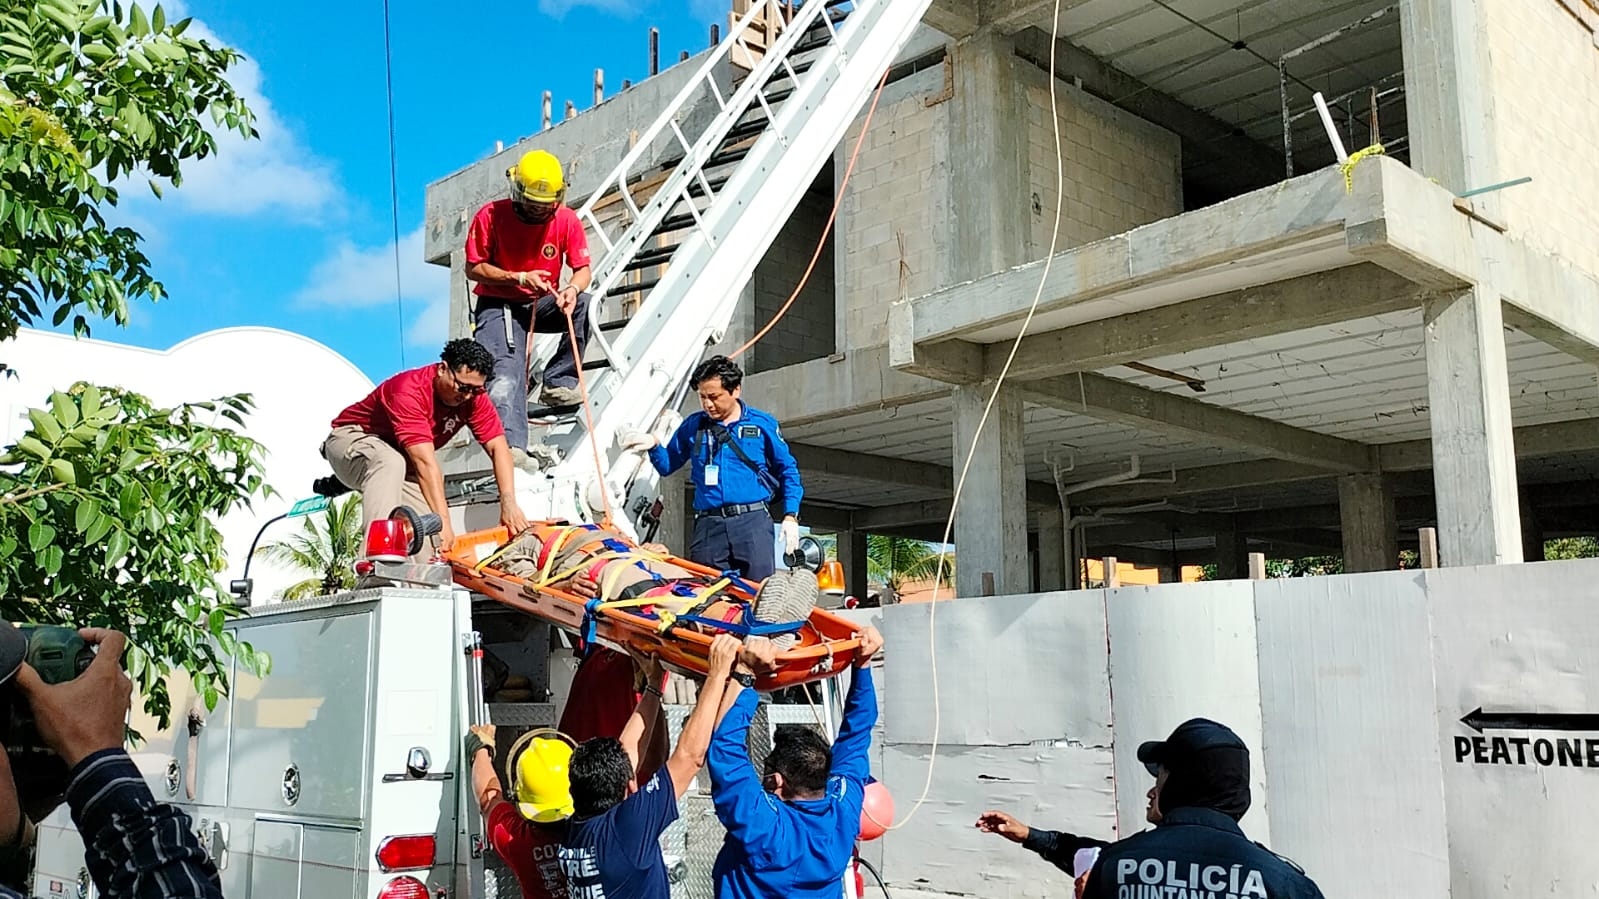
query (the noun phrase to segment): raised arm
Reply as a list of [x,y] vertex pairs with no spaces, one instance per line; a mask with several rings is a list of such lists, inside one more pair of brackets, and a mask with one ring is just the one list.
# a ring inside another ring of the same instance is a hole
[[713,802],[718,817],[730,836],[742,843],[747,851],[754,852],[757,844],[774,835],[780,818],[774,804],[777,800],[764,789],[749,755],[747,741],[748,731],[759,702],[758,693],[744,688],[737,681],[730,681],[726,690],[727,700],[723,703],[724,711],[712,738],[707,765],[711,778]]
[[878,717],[878,711],[870,664],[884,642],[876,627],[867,626],[860,634],[861,646],[856,662],[839,732],[833,747],[832,774],[860,781],[866,780],[870,773],[869,749],[872,729]]
[[660,716],[662,670],[659,661],[653,657],[642,656],[629,651],[635,662],[641,667],[644,684],[644,694],[626,723],[619,739],[630,760],[632,769],[637,776],[640,770],[643,747],[649,744]]
[[667,762],[667,768],[679,799],[685,794],[689,784],[705,764],[711,737],[731,670],[740,646],[739,639],[723,632],[715,637],[710,648],[708,674],[700,689],[696,705],[684,725],[677,744]]

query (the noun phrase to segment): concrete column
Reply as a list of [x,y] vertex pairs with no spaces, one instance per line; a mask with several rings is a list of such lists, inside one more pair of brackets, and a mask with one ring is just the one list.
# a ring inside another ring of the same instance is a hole
[[1522,541],[1524,562],[1546,561],[1544,546],[1546,538],[1542,524],[1539,520],[1536,511],[1529,500],[1523,496],[1519,506],[1522,524]]
[[1430,300],[1424,305],[1425,341],[1441,564],[1454,566],[1522,562],[1520,515],[1500,297],[1482,285],[1474,289]]
[[1216,563],[1218,580],[1244,579],[1248,577],[1247,564],[1247,539],[1235,527],[1216,533]]
[[465,249],[459,249],[451,253],[450,263],[447,339],[470,337],[472,333],[472,318],[470,309],[471,293],[471,283],[465,278]]
[[663,509],[655,540],[664,544],[674,553],[687,554],[692,524],[691,501],[687,486],[687,465],[671,476],[660,480],[658,494],[662,501]]
[[1000,271],[1030,260],[1030,192],[1024,80],[1016,76],[1015,46],[1007,37],[987,29],[957,43],[953,51],[954,93],[949,103],[948,157],[951,162],[947,180],[952,252],[944,254],[946,283],[957,283]]
[[[996,594],[1026,593],[1031,588],[1027,549],[1027,517],[1023,444],[1023,403],[1016,392],[1001,391],[975,444],[975,448],[955,516],[954,539],[958,555],[956,595],[970,597],[982,595],[983,573],[991,573]],[[993,386],[987,383],[956,388],[952,391],[954,452],[953,466],[957,476],[964,465]]]
[[838,558],[844,569],[847,594],[863,600],[868,592],[867,534],[863,531],[851,530],[841,530],[836,534]]
[[1355,473],[1338,478],[1344,569],[1348,573],[1393,570],[1398,567],[1397,522],[1391,487],[1381,473]]
[[[1490,70],[1479,0],[1408,0],[1400,4],[1407,119],[1413,168],[1455,193],[1499,181],[1493,128],[1494,102],[1488,76]],[[1491,215],[1497,210],[1497,196],[1490,194],[1472,198],[1473,205]]]
[[1038,580],[1037,589],[1044,592],[1066,589],[1067,566],[1065,540],[1066,534],[1061,510],[1057,507],[1042,509],[1038,514]]

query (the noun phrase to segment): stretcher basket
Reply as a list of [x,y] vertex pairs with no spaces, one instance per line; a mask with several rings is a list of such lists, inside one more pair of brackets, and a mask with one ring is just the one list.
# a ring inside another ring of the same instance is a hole
[[[706,633],[706,625],[666,627],[648,606],[613,608],[552,587],[535,587],[531,581],[490,565],[478,565],[509,541],[509,531],[500,527],[459,535],[442,556],[451,567],[454,583],[559,627],[587,641],[619,650],[631,649],[659,658],[668,669],[698,677],[706,675],[708,650],[715,632]],[[756,689],[769,691],[830,678],[852,666],[859,651],[858,625],[822,609],[813,607],[806,622],[799,627],[794,645],[777,655],[775,669],[758,675]],[[716,577],[722,573],[684,559],[663,554],[662,560],[706,577]],[[722,596],[750,604],[754,593],[736,583],[725,588]],[[717,628],[738,634],[736,625]]]

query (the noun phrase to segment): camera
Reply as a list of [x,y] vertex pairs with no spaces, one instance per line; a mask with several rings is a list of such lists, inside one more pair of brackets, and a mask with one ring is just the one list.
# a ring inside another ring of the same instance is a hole
[[42,740],[30,707],[15,685],[13,678],[24,662],[30,665],[46,684],[57,684],[73,680],[87,669],[95,657],[95,650],[72,627],[30,624],[13,625],[0,620],[0,742],[6,749],[21,805],[33,820],[40,820],[62,802],[70,773],[65,764]]

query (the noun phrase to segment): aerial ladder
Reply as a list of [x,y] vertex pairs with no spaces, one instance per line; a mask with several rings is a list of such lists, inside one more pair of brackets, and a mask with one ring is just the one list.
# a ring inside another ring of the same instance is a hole
[[[722,339],[754,269],[920,22],[931,0],[808,0],[796,10],[776,0],[752,3],[627,154],[577,210],[596,252],[589,301],[590,343],[584,368],[587,408],[533,411],[537,434],[558,452],[558,461],[537,474],[517,471],[517,502],[529,518],[597,522],[610,512],[613,527],[642,540],[652,533],[659,514],[658,475],[641,452],[620,450],[615,437],[628,429],[645,429],[664,441],[678,424],[691,370]],[[541,335],[535,345],[538,358],[546,358],[569,335]],[[624,213],[619,223],[597,210],[620,202]],[[731,86],[725,74],[733,65],[750,71]],[[637,306],[624,321],[615,314],[624,303]]]

